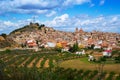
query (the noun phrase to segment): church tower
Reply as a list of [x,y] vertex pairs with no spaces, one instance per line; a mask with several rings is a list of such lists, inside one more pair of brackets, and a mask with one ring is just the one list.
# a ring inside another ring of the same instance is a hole
[[77,27],[76,28],[75,33],[78,33],[79,31]]
[[83,33],[84,32],[82,28],[80,28],[79,33]]

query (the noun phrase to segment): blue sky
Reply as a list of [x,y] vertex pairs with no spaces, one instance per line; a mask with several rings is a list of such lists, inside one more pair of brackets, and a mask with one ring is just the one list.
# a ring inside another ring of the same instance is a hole
[[119,3],[120,5],[120,0],[0,0],[0,34],[2,33],[6,33],[8,34],[15,29],[22,27],[25,25],[29,24],[30,22],[34,21],[34,17],[35,18],[35,22],[37,22],[41,24],[45,24],[47,26],[52,27],[58,30],[69,31],[74,31],[76,27],[81,28],[83,28],[83,30],[88,31],[96,30],[108,32],[116,32],[120,33],[120,8]]

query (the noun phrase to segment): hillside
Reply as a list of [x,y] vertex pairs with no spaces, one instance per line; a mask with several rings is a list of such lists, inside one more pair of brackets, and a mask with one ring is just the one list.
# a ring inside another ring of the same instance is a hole
[[4,38],[3,36],[0,36],[0,48],[4,48],[13,47],[18,47],[18,45],[13,39],[8,37]]
[[40,25],[40,27],[38,23],[32,24],[34,23],[30,23],[30,25],[27,25],[21,28],[15,30],[10,33],[10,35],[14,34],[12,35],[20,33],[27,31],[31,32],[30,31],[38,30],[42,27],[44,27],[44,25]]
[[[11,44],[17,44],[22,45],[26,44],[26,41],[30,40],[34,40],[40,45],[44,44],[44,45],[48,42],[54,42],[52,43],[62,42],[66,42],[71,45],[73,45],[76,41],[77,39],[78,43],[79,43],[85,46],[88,46],[93,44],[96,45],[100,44],[103,47],[111,46],[117,48],[119,48],[120,46],[120,34],[117,33],[103,32],[98,31],[86,32],[81,29],[79,30],[77,27],[76,30],[73,32],[67,32],[56,30],[51,27],[48,27],[43,24],[39,25],[38,23],[30,23],[30,24],[23,27],[15,30],[11,32],[8,36],[9,39],[11,39],[11,42],[9,43],[9,40],[4,40],[4,38],[1,38],[4,42],[1,42],[2,46],[3,44],[5,45],[8,41],[8,44],[6,45]],[[3,43],[5,42],[5,44]]]
[[33,39],[38,41],[42,43],[44,43],[48,41],[56,42],[59,41],[65,41],[63,40],[67,41],[70,41],[70,38],[73,38],[73,33],[69,32],[66,32],[55,30],[53,28],[45,26],[44,24],[39,25],[38,23],[30,23],[30,25],[27,25],[19,29],[17,29],[10,33],[9,37],[10,37],[16,42],[19,44],[25,43],[26,39],[27,40]]

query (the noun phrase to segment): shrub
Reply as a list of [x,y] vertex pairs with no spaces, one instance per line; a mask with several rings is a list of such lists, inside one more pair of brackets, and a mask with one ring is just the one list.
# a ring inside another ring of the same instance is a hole
[[113,76],[116,74],[114,72],[110,72],[110,73],[106,80],[113,80]]
[[12,51],[10,49],[6,49],[5,52],[6,53],[10,53]]
[[120,63],[120,55],[116,57],[115,58],[115,63]]
[[120,80],[120,73],[116,78],[116,80]]

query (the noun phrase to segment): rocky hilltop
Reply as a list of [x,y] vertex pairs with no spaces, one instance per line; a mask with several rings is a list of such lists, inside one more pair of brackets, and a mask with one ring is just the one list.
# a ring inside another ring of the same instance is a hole
[[52,42],[66,41],[70,42],[74,37],[73,35],[75,34],[71,32],[65,32],[56,30],[50,27],[48,27],[43,24],[39,25],[38,23],[30,23],[30,25],[27,25],[22,28],[14,30],[14,31],[10,33],[9,37],[10,37],[16,42],[19,44],[23,44],[24,43],[28,40],[34,39],[35,40],[41,43],[45,43],[49,41]]

